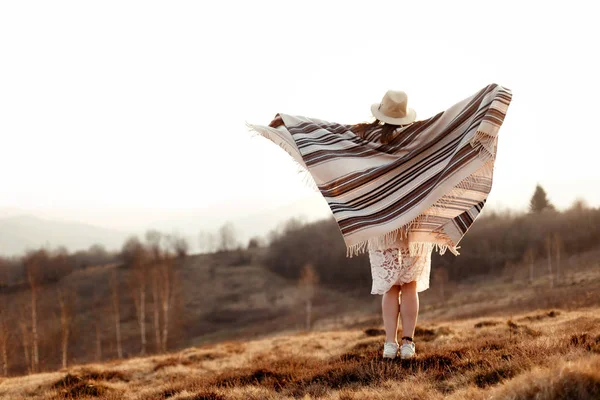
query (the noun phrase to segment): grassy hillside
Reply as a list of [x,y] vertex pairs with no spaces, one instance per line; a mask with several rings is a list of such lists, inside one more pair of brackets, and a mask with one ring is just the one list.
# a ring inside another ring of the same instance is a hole
[[[179,349],[189,346],[241,337],[248,338],[275,332],[296,331],[303,328],[305,319],[301,289],[296,281],[283,278],[264,268],[255,261],[264,249],[249,251],[190,256],[178,261],[176,266],[177,280],[174,285],[174,302],[169,323],[168,350]],[[58,291],[68,296],[71,316],[68,351],[69,363],[82,363],[117,358],[117,351],[110,281],[112,273],[116,272],[119,293],[120,325],[124,356],[129,357],[140,355],[140,333],[131,286],[137,278],[131,270],[116,264],[75,270],[57,282],[44,285],[37,290],[41,371],[52,371],[62,366],[60,349],[61,329]],[[21,324],[30,324],[30,291],[26,283],[0,291],[6,309],[2,316],[8,325],[10,346],[8,352],[10,376],[27,372],[23,353]],[[364,301],[324,287],[319,287],[314,305],[314,316],[319,319],[364,309]],[[156,353],[152,309],[151,284],[147,281],[146,316],[145,327],[148,344],[147,353]],[[100,344],[97,350],[98,336]]]
[[[411,361],[384,362],[379,358],[383,339],[376,296],[345,295],[323,289],[319,297],[315,332],[302,332],[303,315],[297,285],[270,274],[252,263],[233,267],[231,256],[200,256],[186,260],[182,268],[183,316],[179,332],[186,332],[185,349],[165,354],[78,365],[58,371],[3,379],[0,383],[0,399],[29,398],[47,399],[97,397],[107,399],[202,399],[328,398],[335,399],[381,398],[458,399],[503,398],[578,399],[597,398],[600,394],[600,300],[597,295],[600,284],[600,255],[597,251],[580,255],[569,263],[570,268],[555,287],[551,288],[543,275],[528,286],[510,277],[469,281],[446,287],[444,293],[429,289],[422,297],[422,311],[416,336],[418,359]],[[104,270],[81,272],[79,284]],[[133,345],[137,335],[135,325],[126,328]],[[219,266],[211,272],[211,262]]]
[[421,325],[416,336],[417,340],[418,358],[410,361],[381,361],[380,354],[383,337],[379,326],[370,326],[368,322],[363,327],[274,337],[256,340],[223,342],[219,344],[193,347],[172,354],[80,366],[61,371],[7,379],[0,383],[0,399],[28,398],[51,399],[97,397],[104,399],[246,399],[305,398],[352,399],[370,398],[469,399],[496,398],[589,399],[600,397],[600,308],[577,311],[540,310],[534,313],[473,319],[462,319]]

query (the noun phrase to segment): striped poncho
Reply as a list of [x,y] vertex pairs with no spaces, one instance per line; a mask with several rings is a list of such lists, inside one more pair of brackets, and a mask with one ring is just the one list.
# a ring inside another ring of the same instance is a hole
[[284,123],[276,128],[258,125],[249,125],[252,130],[274,142],[290,154],[306,175],[307,181],[321,193],[330,207],[347,247],[347,256],[370,250],[393,247],[397,241],[407,237],[411,256],[436,249],[442,254],[447,250],[458,256],[458,244],[481,211],[491,188],[498,133],[511,100],[511,91],[496,84],[491,84],[476,93],[432,117],[398,129],[388,144],[380,143],[381,129],[374,129],[361,138],[351,131],[351,125],[330,122],[306,117],[278,114]]

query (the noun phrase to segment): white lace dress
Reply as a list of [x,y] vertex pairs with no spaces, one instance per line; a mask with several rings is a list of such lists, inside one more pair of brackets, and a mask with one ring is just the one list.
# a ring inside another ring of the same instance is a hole
[[379,250],[369,250],[369,257],[371,266],[372,278],[372,288],[371,293],[382,295],[389,290],[393,286],[415,281],[417,282],[417,291],[420,292],[429,288],[430,273],[431,267],[431,251],[427,252],[421,256],[409,256],[408,247],[397,247]]

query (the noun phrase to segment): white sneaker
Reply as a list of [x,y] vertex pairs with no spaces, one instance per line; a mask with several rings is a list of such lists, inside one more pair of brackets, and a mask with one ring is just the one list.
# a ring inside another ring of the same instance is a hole
[[415,344],[413,343],[409,343],[411,344],[402,344],[401,348],[400,349],[400,353],[401,359],[405,360],[406,359],[411,359],[415,357],[416,355],[415,348]]
[[396,356],[398,351],[399,345],[396,343],[390,343],[386,342],[385,344],[384,342],[383,358],[386,359],[394,359]]

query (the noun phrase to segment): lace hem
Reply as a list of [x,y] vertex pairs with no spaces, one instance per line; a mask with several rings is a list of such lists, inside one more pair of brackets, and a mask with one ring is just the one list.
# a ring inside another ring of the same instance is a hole
[[417,282],[417,292],[423,291],[429,288],[429,280],[431,264],[431,250],[416,256],[410,256],[410,252],[408,248],[389,248],[382,250],[369,250],[369,258],[371,266],[372,278],[372,287],[371,294],[378,294],[382,295],[389,290],[393,286],[415,281]]

